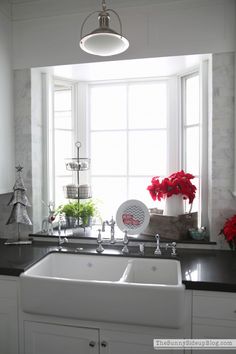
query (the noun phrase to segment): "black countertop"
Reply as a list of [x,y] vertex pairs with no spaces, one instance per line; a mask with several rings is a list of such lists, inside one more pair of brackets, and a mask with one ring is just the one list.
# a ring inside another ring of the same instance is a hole
[[[181,262],[182,276],[183,282],[187,289],[202,290],[236,292],[236,252],[230,251],[200,250],[188,249],[178,249],[178,258]],[[47,254],[51,252],[57,251],[57,247],[56,243],[51,242],[33,241],[33,245],[4,245],[5,240],[0,239],[0,275],[18,276],[36,262]],[[78,252],[80,253],[96,254],[95,245],[81,244],[71,244],[66,245],[62,252],[77,252],[76,247],[84,248]],[[105,250],[103,255],[112,255],[121,256],[121,246],[104,246]],[[138,252],[138,247],[131,246],[129,257],[141,257]],[[145,257],[157,258],[153,255],[155,248],[145,247]],[[169,252],[163,251],[162,258],[171,258]]]

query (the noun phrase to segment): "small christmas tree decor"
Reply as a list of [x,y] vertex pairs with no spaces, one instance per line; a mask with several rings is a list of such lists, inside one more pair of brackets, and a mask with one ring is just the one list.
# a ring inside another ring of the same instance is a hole
[[[23,167],[19,165],[16,168],[17,171],[17,175],[15,184],[13,188],[13,193],[8,205],[13,207],[12,208],[11,214],[6,224],[8,225],[11,224],[15,223],[18,225],[18,229],[17,242],[16,241],[12,242],[8,241],[8,243],[26,243],[26,241],[20,242],[20,224],[31,225],[32,225],[32,223],[28,215],[27,211],[27,207],[31,206],[26,195],[26,190],[21,174]],[[32,242],[27,242],[27,243],[31,243]]]

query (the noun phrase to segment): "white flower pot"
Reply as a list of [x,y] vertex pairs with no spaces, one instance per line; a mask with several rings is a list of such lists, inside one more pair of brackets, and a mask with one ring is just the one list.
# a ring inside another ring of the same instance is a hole
[[164,211],[164,215],[171,216],[177,216],[183,214],[184,214],[184,204],[183,197],[180,193],[179,195],[174,195],[170,197],[166,198]]

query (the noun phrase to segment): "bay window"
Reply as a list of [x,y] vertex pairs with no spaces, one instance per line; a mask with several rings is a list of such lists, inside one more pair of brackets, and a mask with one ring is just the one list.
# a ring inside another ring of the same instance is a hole
[[[55,146],[52,152],[54,163],[54,193],[56,204],[63,202],[63,185],[73,183],[73,177],[70,172],[65,169],[65,157],[73,157],[74,152],[73,147],[76,141],[82,140],[87,156],[91,158],[91,169],[89,173],[87,183],[91,184],[93,198],[99,201],[99,208],[102,218],[107,219],[116,215],[116,211],[120,204],[128,199],[138,199],[142,201],[149,207],[163,208],[163,202],[153,202],[147,188],[153,176],[165,177],[178,170],[182,169],[196,176],[194,183],[200,191],[202,182],[201,177],[201,165],[204,158],[200,148],[201,136],[200,78],[199,71],[190,74],[161,78],[80,83],[69,84],[62,87],[55,85],[54,96],[54,117],[52,138]],[[199,192],[191,210],[196,211],[201,211]],[[187,203],[186,211],[190,210]]]

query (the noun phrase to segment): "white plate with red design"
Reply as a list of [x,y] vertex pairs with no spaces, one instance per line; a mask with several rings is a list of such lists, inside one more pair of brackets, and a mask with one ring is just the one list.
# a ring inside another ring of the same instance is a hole
[[125,231],[126,230],[129,235],[135,235],[139,234],[143,231],[145,230],[149,223],[150,217],[149,211],[145,204],[142,202],[138,200],[128,200],[120,205],[120,206],[117,211],[116,218],[117,225],[121,231]]

